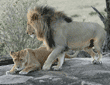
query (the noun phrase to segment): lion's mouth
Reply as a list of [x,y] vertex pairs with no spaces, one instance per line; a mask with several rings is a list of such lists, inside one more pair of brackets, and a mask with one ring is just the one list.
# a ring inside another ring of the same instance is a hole
[[29,36],[33,38],[34,38],[34,37],[33,33],[32,35]]

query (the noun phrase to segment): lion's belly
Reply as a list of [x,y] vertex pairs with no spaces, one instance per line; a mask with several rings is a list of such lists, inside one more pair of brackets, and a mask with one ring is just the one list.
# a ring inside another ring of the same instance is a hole
[[[80,32],[80,33],[74,33],[73,34],[69,32],[70,34],[67,35],[67,44],[70,48],[72,48],[72,49],[79,49],[79,50],[82,50],[84,48],[90,45],[90,40],[93,39],[97,36],[95,34],[94,31],[90,31],[90,32]],[[92,32],[90,33],[90,32]],[[70,35],[71,34],[71,35]]]
[[86,41],[84,41],[76,42],[72,41],[74,42],[69,42],[67,43],[70,49],[77,50],[83,50],[83,48],[88,47],[90,44],[90,40]]

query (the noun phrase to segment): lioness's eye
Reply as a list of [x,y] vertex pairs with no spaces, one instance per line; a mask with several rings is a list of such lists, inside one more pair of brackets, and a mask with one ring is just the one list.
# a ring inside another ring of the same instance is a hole
[[14,59],[14,61],[17,61],[17,59]]
[[27,22],[27,25],[29,25],[29,22]]

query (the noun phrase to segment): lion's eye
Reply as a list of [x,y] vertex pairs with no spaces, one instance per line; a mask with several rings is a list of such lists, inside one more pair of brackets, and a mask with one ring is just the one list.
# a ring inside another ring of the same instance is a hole
[[24,59],[20,59],[20,62],[24,61],[22,60]]

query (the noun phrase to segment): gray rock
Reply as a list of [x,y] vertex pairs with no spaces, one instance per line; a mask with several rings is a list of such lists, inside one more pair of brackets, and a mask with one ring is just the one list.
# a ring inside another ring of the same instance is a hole
[[62,70],[58,71],[38,71],[30,72],[29,74],[25,75],[13,74],[15,75],[6,75],[6,71],[9,71],[13,65],[14,64],[5,66],[0,66],[0,85],[4,84],[7,85],[11,85],[9,84],[14,85],[110,85],[110,58],[108,57],[102,59],[103,64],[99,65],[93,65],[91,62],[92,59],[90,58],[80,58],[66,59],[66,60],[62,68]]

